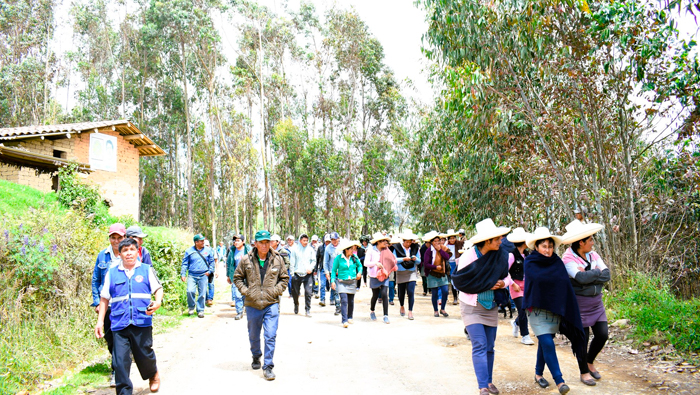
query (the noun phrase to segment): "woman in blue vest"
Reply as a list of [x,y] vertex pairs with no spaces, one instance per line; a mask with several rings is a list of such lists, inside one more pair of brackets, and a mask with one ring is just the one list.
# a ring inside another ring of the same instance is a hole
[[[116,391],[117,395],[132,395],[133,385],[130,379],[131,355],[133,356],[142,378],[148,379],[151,392],[157,392],[160,384],[155,354],[152,347],[152,314],[162,305],[163,289],[152,266],[141,263],[138,258],[138,242],[128,238],[119,243],[119,251],[122,261],[118,266],[111,267],[105,277],[100,297],[98,320],[94,330],[97,338],[104,338],[104,321],[108,304],[111,304],[111,330],[113,334],[113,367],[115,371]],[[155,300],[151,301],[151,295],[155,295]]]

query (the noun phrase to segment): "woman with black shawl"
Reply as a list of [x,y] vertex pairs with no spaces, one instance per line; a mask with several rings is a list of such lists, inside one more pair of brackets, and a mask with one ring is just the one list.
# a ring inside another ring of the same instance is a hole
[[559,365],[554,342],[554,336],[558,331],[570,339],[575,356],[584,351],[582,347],[585,341],[583,327],[575,294],[563,262],[555,252],[561,241],[560,237],[552,235],[546,227],[539,227],[526,241],[527,246],[534,251],[524,259],[524,274],[526,278],[523,308],[527,313],[529,323],[538,339],[538,348],[535,372],[535,381],[543,388],[549,387],[549,383],[543,376],[545,363],[549,369],[558,387],[560,394],[567,394],[570,389],[565,383]]
[[528,256],[529,252],[525,243],[527,237],[532,236],[521,227],[517,227],[512,233],[507,236],[507,240],[514,244],[511,254],[512,258],[509,261],[509,272],[514,283],[509,288],[510,295],[517,308],[518,315],[516,319],[512,321],[513,331],[513,337],[517,338],[519,333],[522,336],[521,343],[527,345],[533,345],[535,344],[529,335],[527,316],[522,307],[524,292],[524,259]]
[[463,253],[457,263],[457,269],[452,278],[454,287],[460,291],[459,298],[462,319],[472,343],[472,359],[481,395],[498,394],[498,390],[492,381],[494,360],[494,345],[496,337],[498,322],[498,312],[495,293],[504,291],[512,282],[508,272],[509,249],[513,246],[508,242],[508,247],[501,246],[503,236],[509,232],[511,228],[503,227],[497,227],[490,218],[476,224],[477,234],[468,240],[475,245]]

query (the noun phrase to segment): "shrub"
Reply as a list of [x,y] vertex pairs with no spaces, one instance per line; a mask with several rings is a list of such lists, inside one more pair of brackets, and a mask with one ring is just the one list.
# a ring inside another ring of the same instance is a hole
[[144,230],[149,236],[144,241],[144,246],[148,249],[151,254],[154,268],[164,289],[164,300],[163,305],[169,309],[180,309],[186,306],[186,285],[180,280],[180,273],[181,263],[184,252],[189,246],[177,232],[167,232],[160,228],[145,228]]
[[113,219],[109,213],[108,209],[96,186],[86,184],[80,181],[77,175],[76,166],[72,165],[67,167],[62,167],[59,171],[59,177],[60,189],[57,195],[60,203],[67,208],[73,208],[81,211],[97,225],[103,225],[109,222]]
[[662,278],[637,274],[629,277],[627,285],[617,293],[606,297],[606,303],[614,318],[626,318],[631,320],[632,326],[631,333],[634,339],[640,342],[649,341],[655,343],[671,343],[675,349],[685,354],[697,352],[700,348],[700,299],[683,300],[676,297],[671,290],[668,281]]

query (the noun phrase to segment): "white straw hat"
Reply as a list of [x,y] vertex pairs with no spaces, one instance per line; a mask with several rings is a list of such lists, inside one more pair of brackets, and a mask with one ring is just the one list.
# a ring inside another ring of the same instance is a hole
[[393,236],[390,241],[390,244],[393,244],[402,243],[403,240],[399,237],[397,236]]
[[585,224],[578,220],[575,220],[565,226],[567,232],[562,236],[562,244],[571,244],[577,241],[581,240],[598,232],[604,228],[604,226],[600,224],[594,223]]
[[463,248],[458,251],[461,255],[462,254],[472,247],[474,245],[469,241],[468,240],[464,242]]
[[387,236],[384,235],[380,232],[378,232],[372,235],[372,239],[370,241],[371,244],[374,244],[381,240],[385,240],[390,241],[391,239]]
[[525,242],[527,238],[528,237],[532,235],[531,233],[525,231],[523,227],[519,227],[515,229],[507,236],[507,240],[514,243],[518,243]]
[[475,228],[477,233],[471,238],[469,240],[472,244],[476,244],[480,242],[492,239],[499,236],[502,236],[510,232],[510,227],[497,227],[494,223],[490,217],[476,224]]
[[446,233],[443,235],[447,238],[452,237],[450,236],[455,236],[455,237],[459,235],[460,234],[453,229],[448,229]]
[[339,244],[336,250],[342,252],[348,248],[352,247],[354,245],[359,247],[361,246],[359,242],[357,241],[350,240],[346,239],[342,239]]
[[420,238],[416,235],[411,233],[401,233],[403,234],[399,234],[399,238],[404,241],[407,240],[417,240]]
[[554,240],[555,245],[555,249],[558,248],[562,241],[562,238],[559,236],[552,235],[547,227],[538,227],[526,240],[526,244],[529,249],[534,249],[536,241],[551,238]]
[[431,231],[429,232],[423,236],[422,240],[426,242],[429,242],[436,238],[440,236],[438,232],[436,231]]

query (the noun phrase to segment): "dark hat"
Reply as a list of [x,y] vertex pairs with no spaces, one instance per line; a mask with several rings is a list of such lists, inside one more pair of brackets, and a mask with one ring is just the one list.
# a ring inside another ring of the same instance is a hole
[[245,241],[245,237],[241,234],[234,234],[232,238],[232,241],[234,241],[238,239],[243,240],[241,241]]
[[145,238],[149,236],[143,232],[139,226],[135,225],[134,225],[127,228],[126,233],[126,237],[134,237]]
[[193,239],[195,242],[200,241],[206,240],[205,239],[205,237],[201,234],[196,234]]

